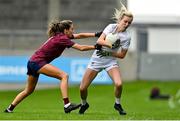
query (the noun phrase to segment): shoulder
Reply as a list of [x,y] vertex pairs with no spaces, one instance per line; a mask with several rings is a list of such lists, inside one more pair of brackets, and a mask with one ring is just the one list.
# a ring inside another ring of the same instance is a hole
[[55,38],[59,39],[63,39],[68,40],[66,39],[70,40],[70,38],[66,37],[68,36],[62,33],[58,33],[60,34],[55,35]]
[[61,33],[59,34],[58,34],[54,36],[51,38],[51,42],[58,44],[65,45],[73,45],[74,43],[68,36],[62,33]]
[[74,43],[68,36],[62,33],[63,34],[57,34],[53,39],[55,42],[63,44]]
[[116,28],[117,24],[113,23],[109,24],[105,27],[108,28],[106,27],[111,28],[113,28],[111,29]]
[[104,30],[103,33],[107,35],[109,33],[111,33],[115,31],[117,27],[117,24],[108,24]]

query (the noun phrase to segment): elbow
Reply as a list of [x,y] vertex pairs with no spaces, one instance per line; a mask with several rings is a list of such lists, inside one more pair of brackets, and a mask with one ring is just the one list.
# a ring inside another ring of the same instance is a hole
[[126,58],[125,57],[125,55],[121,55],[117,58],[122,59]]
[[119,57],[120,59],[124,59],[125,57],[124,55],[123,57]]
[[123,59],[125,58],[127,51],[122,52],[118,53],[118,58]]

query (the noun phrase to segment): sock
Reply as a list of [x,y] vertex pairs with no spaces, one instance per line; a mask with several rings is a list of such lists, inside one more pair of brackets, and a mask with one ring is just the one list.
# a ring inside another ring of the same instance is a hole
[[12,104],[11,103],[7,109],[11,111],[14,111],[12,110],[16,107]]
[[64,104],[65,105],[69,103],[69,98],[63,98]]
[[120,98],[115,98],[115,102],[116,104],[120,104]]
[[67,103],[69,104],[65,104],[64,107],[66,108],[72,103]]
[[82,99],[81,101],[82,105],[84,105],[88,102],[86,100]]

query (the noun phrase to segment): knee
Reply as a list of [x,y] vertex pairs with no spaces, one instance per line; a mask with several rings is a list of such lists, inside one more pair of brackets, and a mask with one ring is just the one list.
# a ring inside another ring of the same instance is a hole
[[63,73],[62,78],[61,76],[61,80],[68,80],[69,76],[67,73]]

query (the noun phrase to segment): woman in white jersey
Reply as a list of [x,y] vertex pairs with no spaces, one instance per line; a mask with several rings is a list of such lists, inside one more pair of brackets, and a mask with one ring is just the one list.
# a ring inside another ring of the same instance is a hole
[[[97,41],[97,44],[102,45],[102,49],[100,50],[95,50],[88,65],[87,69],[84,75],[80,85],[80,89],[81,103],[82,103],[81,107],[79,111],[79,114],[84,114],[84,113],[89,107],[89,103],[88,105],[87,98],[88,88],[91,83],[97,75],[101,70],[105,69],[113,81],[115,86],[115,92],[114,90],[115,96],[115,101],[114,108],[118,111],[120,115],[126,115],[126,113],[123,109],[121,105],[120,101],[122,90],[122,80],[119,68],[119,63],[118,65],[117,58],[122,59],[125,57],[129,47],[131,38],[129,34],[126,29],[130,26],[133,20],[133,16],[131,12],[129,12],[123,4],[121,4],[122,6],[120,10],[116,9],[115,13],[114,14],[114,18],[116,19],[116,23],[114,24],[110,24],[106,27],[101,35]],[[119,39],[112,45],[108,43],[105,40],[107,34],[109,34],[110,33],[115,33],[117,34]]]

